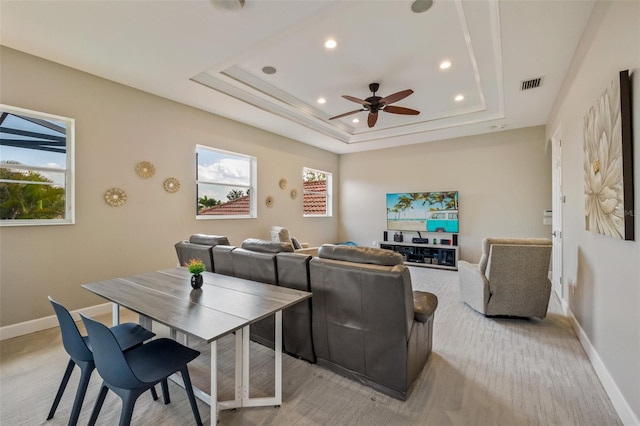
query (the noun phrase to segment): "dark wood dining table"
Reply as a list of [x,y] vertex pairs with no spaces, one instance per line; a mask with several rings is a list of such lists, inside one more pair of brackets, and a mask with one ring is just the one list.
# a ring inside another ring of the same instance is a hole
[[[311,297],[311,293],[213,273],[203,272],[204,284],[201,289],[193,290],[190,285],[190,273],[184,268],[174,268],[159,271],[142,273],[126,277],[85,284],[81,287],[113,302],[113,324],[119,323],[119,307],[124,307],[139,314],[141,324],[151,330],[153,320],[169,328],[173,338],[179,332],[187,336],[194,336],[207,342],[211,348],[210,375],[210,394],[195,388],[196,395],[211,406],[211,425],[217,424],[218,410],[254,406],[282,405],[282,310]],[[249,398],[249,328],[251,323],[275,314],[275,388],[273,397]],[[236,341],[235,362],[235,399],[227,401],[217,401],[217,339],[234,332]]]

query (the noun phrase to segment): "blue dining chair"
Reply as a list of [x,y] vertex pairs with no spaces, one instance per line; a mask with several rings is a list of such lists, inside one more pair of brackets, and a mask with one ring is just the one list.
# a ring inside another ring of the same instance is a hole
[[167,379],[170,375],[180,371],[184,385],[197,425],[202,425],[189,374],[187,364],[200,355],[199,351],[189,348],[171,339],[165,338],[156,339],[125,352],[122,351],[114,334],[110,329],[101,323],[80,314],[87,330],[92,344],[96,368],[103,379],[101,388],[88,424],[94,426],[109,389],[118,395],[122,401],[122,410],[119,425],[125,426],[130,424],[136,400],[143,393],[159,382],[162,386],[165,403],[169,403],[169,393]]
[[[68,424],[73,426],[77,423],[90,378],[95,366],[91,343],[88,337],[81,335],[69,311],[50,296],[48,298],[54,308],[60,327],[64,347],[70,358],[65,372],[47,419],[52,419],[55,413],[75,365],[79,367],[81,371],[79,383]],[[128,350],[155,336],[155,334],[141,326],[133,323],[124,323],[111,328],[113,334],[123,350]],[[157,400],[156,389],[152,389],[153,399]]]

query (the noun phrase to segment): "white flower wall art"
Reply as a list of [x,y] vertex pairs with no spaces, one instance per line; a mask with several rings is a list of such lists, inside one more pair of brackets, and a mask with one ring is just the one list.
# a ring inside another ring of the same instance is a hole
[[630,97],[628,71],[620,72],[620,79],[612,81],[606,90],[584,117],[584,155],[585,211],[586,230],[620,239],[633,240],[633,185],[631,160]]

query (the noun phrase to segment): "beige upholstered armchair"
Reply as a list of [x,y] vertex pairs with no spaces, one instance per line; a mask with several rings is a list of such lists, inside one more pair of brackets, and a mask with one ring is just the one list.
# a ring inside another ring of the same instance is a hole
[[280,226],[272,226],[270,231],[270,235],[271,241],[276,242],[283,242],[291,244],[296,252],[313,256],[317,256],[318,252],[318,247],[310,247],[308,243],[302,243],[298,242],[296,238],[291,236],[289,232],[288,228]]
[[479,264],[473,264],[463,261],[458,262],[460,292],[464,302],[479,312],[487,316],[545,317],[550,297],[551,284],[548,278],[552,245],[551,240],[534,238],[506,239],[484,238],[482,245],[483,252]]

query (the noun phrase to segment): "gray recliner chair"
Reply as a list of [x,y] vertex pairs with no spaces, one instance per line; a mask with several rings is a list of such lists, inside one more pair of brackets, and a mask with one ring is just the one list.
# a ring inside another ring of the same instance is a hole
[[458,261],[460,293],[463,301],[477,311],[487,316],[542,317],[546,316],[551,290],[551,283],[548,277],[552,247],[552,240],[539,238],[485,238],[482,243],[483,252],[479,264],[474,264],[464,261]]
[[331,245],[322,245],[317,256],[310,261],[310,273],[312,296],[314,345],[318,364],[395,398],[405,400],[411,386],[423,368],[432,349],[433,320],[438,301],[436,296],[430,293],[412,290],[410,271],[404,264],[402,256],[395,252],[375,248]]
[[178,259],[179,265],[183,266],[192,259],[199,259],[203,261],[206,270],[210,272],[215,272],[212,248],[218,245],[229,245],[228,237],[224,236],[201,234],[192,234],[188,241],[181,241],[175,244],[175,248]]

